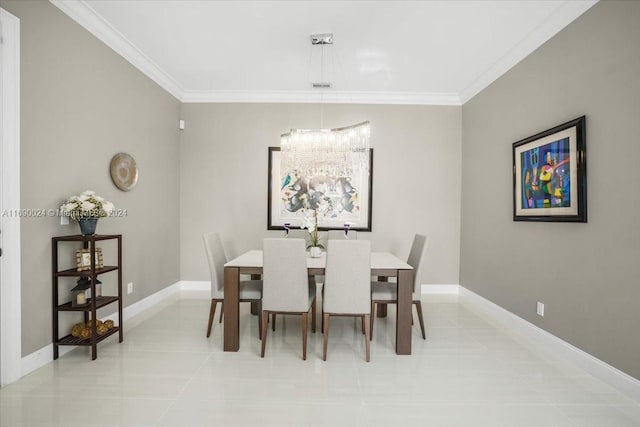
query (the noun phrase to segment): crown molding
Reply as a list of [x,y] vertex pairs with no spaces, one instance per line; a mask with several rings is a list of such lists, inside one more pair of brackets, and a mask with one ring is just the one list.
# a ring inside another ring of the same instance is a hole
[[464,104],[499,78],[564,28],[598,2],[598,0],[575,1],[569,0],[559,6],[548,18],[532,31],[520,42],[473,82],[462,90],[459,94],[461,104]]
[[231,91],[227,90],[199,91],[184,90],[175,79],[162,69],[116,29],[99,15],[83,0],[48,0],[54,5],[163,88],[180,101],[186,103],[314,103],[381,104],[416,105],[462,105],[471,99],[583,13],[595,4],[598,0],[573,1],[568,0],[563,3],[541,24],[532,31],[517,45],[459,93],[399,92],[327,92],[322,95],[317,91]]
[[188,91],[181,88],[177,81],[162,69],[122,34],[98,14],[83,0],[48,0],[55,6],[150,78],[180,101],[187,103],[314,103],[325,102],[332,103],[377,104],[434,105],[462,105],[457,93],[422,93],[400,92],[332,92],[321,94],[316,91]]
[[322,94],[317,91],[185,91],[182,101],[186,103],[322,103],[373,104],[433,105],[461,105],[458,95],[454,93],[422,93],[400,92],[363,92],[329,91]]
[[177,82],[116,29],[97,13],[83,0],[48,0],[55,6],[125,59],[156,83],[180,101],[182,97],[183,91]]

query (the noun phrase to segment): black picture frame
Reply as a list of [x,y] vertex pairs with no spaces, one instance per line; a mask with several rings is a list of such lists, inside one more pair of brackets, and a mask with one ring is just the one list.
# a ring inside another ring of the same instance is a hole
[[513,164],[513,221],[564,222],[587,222],[586,137],[586,117],[582,116],[516,142],[512,144]]
[[[290,212],[283,208],[287,196],[282,194],[286,186],[282,185],[283,181],[280,169],[280,147],[268,147],[268,191],[267,226],[268,230],[284,230],[287,223],[289,229],[299,229],[303,218],[295,212]],[[359,231],[372,231],[372,203],[373,149],[370,149],[369,162],[369,175],[358,177],[359,184],[354,189],[358,191],[359,209],[359,215],[357,219],[350,213],[345,212],[343,217],[338,216],[333,219],[322,218],[318,223],[318,230],[344,230],[345,223],[349,223],[349,229]]]

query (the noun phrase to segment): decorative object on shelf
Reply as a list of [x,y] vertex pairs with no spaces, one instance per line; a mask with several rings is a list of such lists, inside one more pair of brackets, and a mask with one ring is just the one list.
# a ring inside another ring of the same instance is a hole
[[586,156],[585,133],[585,115],[517,142],[513,143],[513,178],[514,192],[513,221],[587,222]]
[[[80,249],[76,251],[76,271],[82,271],[91,270],[91,254],[90,249]],[[95,269],[103,268],[103,259],[102,248],[95,248]]]
[[71,289],[71,303],[72,307],[83,307],[88,305],[90,296],[90,282],[83,277],[78,281],[76,286]]
[[333,34],[311,34],[311,46],[320,46],[320,82],[312,83],[312,87],[320,89],[320,104],[321,108],[320,121],[320,129],[293,129],[288,133],[281,135],[282,163],[285,169],[301,176],[328,176],[332,177],[351,176],[362,173],[366,176],[369,172],[370,138],[370,123],[367,121],[350,126],[332,129],[323,128],[323,122],[322,107],[325,88],[331,88],[332,84],[324,81],[324,46],[333,45]]
[[344,229],[345,239],[348,239],[348,233],[350,228],[350,224],[349,223],[345,223],[344,225]]
[[307,247],[312,258],[316,258],[321,256],[322,249],[324,249],[323,245],[319,243],[318,224],[318,210],[314,209],[312,210],[308,209],[303,211],[304,218],[302,228],[305,228],[309,231],[310,237]]
[[87,218],[83,219],[79,219],[78,221],[82,235],[91,235],[95,234],[98,219],[96,218]]
[[77,323],[79,324],[75,324],[71,329],[71,335],[74,337],[80,337],[83,329],[85,328],[84,323]]
[[[91,338],[92,334],[92,326],[93,324],[91,320],[90,320],[85,323],[79,323],[74,325],[71,330],[71,336],[83,339],[87,339]],[[106,320],[104,323],[100,320],[96,320],[96,331],[99,336],[103,335],[109,331],[109,330],[113,329],[115,325],[113,320]]]
[[[91,277],[82,277],[75,283],[77,283],[75,287],[71,289],[71,297],[72,307],[84,307],[88,305],[92,297],[91,290]],[[102,297],[102,291],[101,282],[96,278],[96,300],[100,300]]]
[[108,217],[114,209],[114,205],[103,198],[97,195],[92,191],[88,190],[83,192],[78,196],[71,196],[61,207],[62,213],[79,222],[82,235],[94,235],[98,218]]
[[285,237],[286,238],[288,237],[290,229],[290,223],[284,223]]
[[294,171],[285,169],[281,163],[282,155],[280,148],[276,147],[269,147],[268,180],[268,230],[284,230],[284,223],[297,223],[301,210],[306,208],[317,209],[320,204],[325,203],[329,206],[327,212],[323,218],[321,230],[342,230],[345,223],[349,223],[352,230],[363,231],[371,231],[373,158],[373,149],[370,150],[369,163],[369,173],[365,174],[361,172],[350,176],[307,176],[298,174]]
[[136,186],[138,179],[138,170],[136,162],[132,156],[126,153],[118,153],[111,158],[110,168],[110,172],[113,183],[115,184],[117,188],[123,191],[130,191]]

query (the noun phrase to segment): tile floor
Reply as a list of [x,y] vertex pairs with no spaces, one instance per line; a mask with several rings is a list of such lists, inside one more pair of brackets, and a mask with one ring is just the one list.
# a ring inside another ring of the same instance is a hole
[[393,351],[394,333],[393,308],[388,319],[376,319],[371,363],[364,363],[364,345],[358,322],[351,318],[332,318],[327,362],[321,360],[322,343],[320,331],[310,335],[307,361],[301,361],[300,317],[279,318],[276,333],[269,332],[265,359],[260,359],[256,317],[248,314],[248,305],[242,304],[241,349],[237,354],[222,352],[222,325],[215,323],[211,339],[204,338],[209,300],[182,296],[126,323],[125,341],[120,345],[115,338],[100,344],[97,361],[91,361],[85,348],[78,349],[0,390],[0,426],[5,427],[34,426],[177,426],[181,427],[257,425],[268,426],[382,426],[411,424],[418,426],[640,426],[640,404],[576,367],[494,326],[458,303],[456,297],[425,297],[424,308],[428,339],[423,341],[415,324],[412,356],[396,356]]

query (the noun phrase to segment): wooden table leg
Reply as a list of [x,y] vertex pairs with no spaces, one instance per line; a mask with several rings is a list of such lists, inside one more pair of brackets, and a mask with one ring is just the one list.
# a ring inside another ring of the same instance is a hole
[[224,300],[223,304],[224,310],[224,340],[223,347],[224,351],[232,351],[237,352],[239,348],[239,268],[235,267],[224,267]]
[[[377,304],[376,316],[379,318],[383,318],[387,317],[387,304],[384,304],[380,303],[382,304]],[[380,282],[386,282],[388,281],[388,277],[384,276],[378,276],[377,280]]]
[[[252,315],[261,315],[260,305],[259,302],[255,301],[250,303],[250,311]],[[261,280],[262,275],[258,274],[251,274],[251,280]]]
[[412,305],[413,281],[414,274],[413,270],[398,270],[397,283],[397,290],[396,331],[396,353],[400,355],[410,355],[411,351]]

